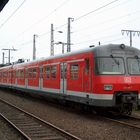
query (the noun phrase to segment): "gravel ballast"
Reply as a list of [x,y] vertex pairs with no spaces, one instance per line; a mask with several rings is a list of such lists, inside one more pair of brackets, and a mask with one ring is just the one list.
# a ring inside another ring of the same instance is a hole
[[[21,93],[16,94],[12,93],[10,95],[10,91],[8,91],[0,90],[0,98],[4,99],[21,108],[40,117],[41,118],[52,123],[57,126],[71,133],[84,140],[140,140],[140,130],[135,129],[122,125],[112,122],[110,122],[101,117],[97,117],[97,116],[93,114],[92,116],[87,115],[83,112],[70,111],[70,109],[61,107],[60,105],[52,105],[52,104],[40,99],[33,98],[25,96],[16,96],[19,94],[23,94]],[[4,129],[0,127],[0,135],[3,130]],[[10,132],[9,135],[11,135]]]
[[0,117],[0,140],[26,140],[18,133],[17,132],[17,131],[7,123],[4,119]]

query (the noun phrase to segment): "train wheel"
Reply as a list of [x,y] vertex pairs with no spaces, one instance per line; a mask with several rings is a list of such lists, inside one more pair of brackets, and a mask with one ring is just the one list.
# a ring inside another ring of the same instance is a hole
[[132,113],[132,105],[129,105],[126,111],[127,116],[128,115],[131,115]]
[[132,113],[132,104],[122,104],[119,108],[119,114],[122,115],[131,115]]

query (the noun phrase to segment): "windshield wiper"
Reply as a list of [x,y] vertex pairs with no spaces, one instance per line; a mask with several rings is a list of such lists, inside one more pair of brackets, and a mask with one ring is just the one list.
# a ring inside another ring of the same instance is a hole
[[138,63],[139,65],[140,63],[140,59],[137,54],[135,57]]
[[138,63],[139,73],[140,71],[140,59],[137,54],[135,57]]
[[140,59],[137,54],[135,57],[140,64]]
[[115,59],[115,58],[112,54],[110,55],[111,57],[117,65],[120,65],[119,61]]

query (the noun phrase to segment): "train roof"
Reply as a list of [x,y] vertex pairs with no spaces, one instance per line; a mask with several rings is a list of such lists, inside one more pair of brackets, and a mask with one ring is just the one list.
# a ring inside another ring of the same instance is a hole
[[123,55],[132,56],[130,57],[134,56],[138,56],[140,59],[140,50],[134,47],[132,47],[122,44],[107,44],[109,45],[97,46],[94,51],[95,55],[95,57],[98,56],[98,57],[101,56],[109,56],[111,55],[118,56],[122,55],[121,56]]
[[46,60],[58,58],[65,57],[73,55],[82,53],[91,52],[91,51],[94,52],[95,56],[109,56],[111,52],[112,53],[119,53],[121,54],[125,52],[128,54],[130,53],[128,52],[133,52],[133,54],[138,55],[140,58],[140,50],[134,47],[132,47],[122,44],[106,44],[108,45],[103,45],[91,47],[87,48],[72,52],[64,53],[66,54],[61,54],[53,56],[51,56],[37,60],[29,62],[27,63],[31,63],[40,61],[44,61]]
[[[69,52],[64,54],[59,55],[61,54],[55,56],[51,56],[44,58],[28,62],[21,63],[15,64],[13,65],[19,66],[17,65],[22,65],[36,63],[41,62],[47,60],[59,58],[65,57],[77,54],[89,52],[94,52],[94,56],[96,57],[97,56],[110,56],[110,54],[114,54],[115,55],[119,54],[123,55],[121,54],[126,54],[128,55],[133,53],[133,55],[138,56],[140,59],[140,50],[136,48],[124,45],[125,44],[109,44],[107,45],[103,45],[91,47],[73,52]],[[12,65],[8,66],[4,66],[8,68],[9,67],[14,66]]]

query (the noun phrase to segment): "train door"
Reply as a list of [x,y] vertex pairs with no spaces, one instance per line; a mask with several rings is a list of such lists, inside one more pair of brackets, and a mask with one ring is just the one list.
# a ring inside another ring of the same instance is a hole
[[66,93],[67,81],[67,64],[65,62],[61,62],[63,63],[60,63],[60,93]]
[[17,87],[18,83],[17,80],[18,70],[16,68],[15,73],[15,84]]
[[39,67],[39,88],[42,89],[43,81],[43,74],[42,76],[43,72],[43,68],[41,64]]
[[10,69],[8,75],[8,81],[9,79],[8,83],[10,87],[12,84],[12,69]]
[[91,81],[92,77],[91,72],[91,68],[89,60],[89,58],[86,58],[85,60],[85,64],[83,70],[83,81],[84,83],[83,84],[84,88],[84,92],[90,92],[91,90],[91,83],[92,85]]
[[25,86],[27,89],[28,83],[28,68],[26,68],[25,71]]

